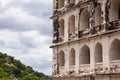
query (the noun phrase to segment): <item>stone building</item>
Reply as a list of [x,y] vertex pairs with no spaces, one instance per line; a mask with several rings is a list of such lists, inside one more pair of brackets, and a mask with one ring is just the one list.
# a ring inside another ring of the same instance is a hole
[[120,80],[120,0],[53,0],[53,16],[50,18],[53,19],[53,43],[51,47],[52,49],[53,47],[53,80]]

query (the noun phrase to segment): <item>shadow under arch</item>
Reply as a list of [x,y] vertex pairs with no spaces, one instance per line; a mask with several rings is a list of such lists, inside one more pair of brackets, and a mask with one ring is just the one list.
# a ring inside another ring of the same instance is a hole
[[65,54],[63,50],[61,50],[58,55],[58,60],[59,66],[63,66],[61,67],[65,66]]
[[83,64],[90,64],[90,48],[86,45],[85,45],[81,48],[80,52],[80,56],[79,61],[80,61],[80,65]]
[[118,39],[114,39],[111,44],[110,46],[109,53],[109,57],[110,61],[116,60],[120,60],[120,40]]
[[69,65],[72,66],[70,65],[75,65],[75,49],[73,47],[70,51],[69,60]]
[[102,49],[103,51],[102,44],[98,42],[95,46],[94,51],[95,49],[94,54],[95,63],[99,63],[103,61],[103,53]]

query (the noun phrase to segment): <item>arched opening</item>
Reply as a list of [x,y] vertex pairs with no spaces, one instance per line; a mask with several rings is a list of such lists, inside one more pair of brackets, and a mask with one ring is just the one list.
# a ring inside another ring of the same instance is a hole
[[89,28],[89,13],[87,9],[84,9],[81,14],[80,19],[80,31],[85,30]]
[[112,43],[110,47],[109,53],[111,54],[109,54],[110,60],[110,61],[115,60],[120,60],[120,40],[116,39],[112,42]]
[[75,50],[73,49],[71,49],[70,52],[69,65],[72,66],[70,65],[75,65]]
[[94,51],[95,58],[94,56],[95,62],[96,63],[101,63],[103,58],[101,57],[103,56],[102,53],[102,45],[99,43],[97,43],[95,47],[95,53]]
[[65,64],[65,56],[64,51],[60,51],[58,56],[58,60],[59,66],[63,67]]
[[58,4],[59,9],[60,8],[64,7],[64,0],[57,0],[59,1]]
[[73,15],[69,17],[69,33],[70,35],[75,34],[75,16]]
[[109,16],[110,22],[120,19],[120,0],[112,0],[110,8],[110,14],[109,12],[110,15]]
[[60,36],[64,36],[64,20],[62,18],[59,23],[59,34]]
[[101,6],[99,4],[95,9],[95,26],[97,26],[101,24]]
[[85,46],[82,47],[80,53],[80,60],[79,58],[80,62],[79,60],[80,64],[90,64],[90,51],[89,47],[85,45]]

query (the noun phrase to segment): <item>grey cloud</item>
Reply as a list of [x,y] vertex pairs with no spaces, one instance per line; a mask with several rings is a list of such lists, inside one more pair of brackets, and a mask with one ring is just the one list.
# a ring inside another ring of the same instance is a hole
[[32,30],[36,30],[40,32],[42,34],[49,35],[51,31],[51,23],[52,23],[50,19],[48,18],[52,15],[49,13],[52,13],[51,4],[45,4],[39,3],[35,1],[31,1],[30,3],[25,3],[21,1],[17,0],[16,0],[7,6],[5,7],[9,8],[5,10],[9,10],[10,7],[20,8],[24,11],[26,11],[30,14],[27,14],[33,16],[42,20],[45,20],[46,23],[41,23],[41,22],[38,24],[31,24],[35,22],[26,23],[22,23],[20,19],[19,21],[16,17],[17,16],[5,15],[8,17],[3,18],[5,19],[0,20],[0,29],[8,29],[16,31],[21,31]]
[[[51,64],[53,63],[51,61],[47,61],[45,60],[39,61],[39,59],[36,61],[34,58],[30,57],[32,58],[27,58],[27,60],[25,61],[23,61],[25,64],[29,62],[30,63],[26,65],[28,65],[34,67],[32,68],[40,72],[44,71],[44,73],[49,73],[49,75],[51,74],[52,66]],[[43,70],[48,69],[50,70],[47,72]],[[28,62],[26,62],[26,61],[27,61]],[[40,62],[40,63],[39,64],[39,62]],[[49,71],[50,71],[51,72],[49,72]]]
[[[53,5],[51,3],[47,4],[44,4],[36,1],[36,0],[32,0],[28,3],[25,3],[21,1],[17,1],[11,4],[11,6],[23,8],[22,9],[29,12],[30,14],[35,16],[48,18],[51,14],[52,13],[52,9],[51,5]],[[16,6],[16,4],[17,4],[17,5]]]
[[[25,47],[25,46],[21,44],[21,45],[17,43],[12,42],[10,43],[5,43],[5,45],[0,47],[3,48],[4,48],[16,50],[16,51],[19,50],[24,54],[28,54],[29,50],[29,47]],[[20,54],[21,54],[21,53],[20,52]]]
[[30,15],[35,15],[36,16],[37,15],[39,17],[44,16],[42,17],[48,18],[50,15],[52,9],[51,8],[49,5],[45,5],[40,3],[37,3],[33,2],[32,4],[32,2],[24,6],[24,9],[29,12],[32,14]]
[[[2,31],[2,30],[8,30],[8,31],[19,32],[20,34],[16,33],[19,36],[19,38],[18,37],[15,37],[15,38],[18,38],[16,39],[18,42],[14,42],[14,41],[8,41],[6,40],[6,42],[5,41],[0,41],[0,48],[3,49],[3,51],[6,51],[6,52],[8,51],[9,52],[17,57],[19,57],[19,55],[26,56],[24,58],[19,58],[20,60],[23,60],[23,59],[26,60],[26,61],[23,61],[25,64],[28,64],[33,67],[33,68],[37,70],[44,70],[50,68],[51,69],[51,64],[52,62],[51,61],[47,61],[47,60],[41,60],[40,58],[41,58],[42,54],[45,55],[45,59],[47,59],[47,56],[49,54],[49,52],[52,53],[49,51],[49,48],[47,48],[45,47],[45,49],[43,49],[42,44],[45,43],[45,45],[49,47],[49,44],[51,44],[51,40],[48,40],[49,38],[46,38],[44,41],[41,41],[41,43],[38,41],[38,44],[41,44],[39,45],[40,46],[36,45],[36,42],[34,43],[34,39],[32,37],[27,37],[23,35],[20,35],[22,32],[25,32],[25,31],[38,31],[39,33],[38,35],[40,35],[40,36],[51,36],[51,32],[52,30],[51,30],[53,28],[51,27],[52,26],[52,23],[51,20],[49,18],[51,16],[51,13],[52,13],[52,5],[51,4],[53,2],[51,1],[51,3],[49,4],[47,3],[47,4],[44,3],[45,4],[37,2],[36,0],[30,0],[31,2],[30,3],[24,3],[24,2],[22,2],[22,0],[14,0],[15,1],[3,8],[2,9],[0,8],[0,14],[3,14],[5,12],[7,12],[12,6],[13,8],[19,8],[27,13],[27,15],[34,17],[34,18],[38,18],[38,21],[37,22],[33,20],[33,21],[32,20],[30,22],[28,21],[27,22],[23,22],[20,17],[20,19],[17,16],[19,16],[19,14],[16,15],[14,15],[14,11],[13,14],[11,13],[11,14],[8,13],[7,15],[3,15],[4,16],[4,18],[0,19],[0,30]],[[36,55],[41,57],[37,57],[37,58],[33,56],[31,56],[31,54]],[[47,51],[46,54],[44,54],[44,50],[48,50],[48,54],[47,54]],[[17,52],[21,54],[18,54],[16,53],[18,49],[20,52]],[[39,19],[42,20],[40,23]],[[43,49],[41,53],[41,50],[38,49]],[[27,57],[28,60],[26,60],[26,57]],[[14,38],[14,37],[10,37],[10,38]],[[12,34],[9,34],[9,35],[12,35]],[[32,50],[32,48],[35,48]],[[36,53],[36,51],[39,51]],[[42,62],[42,63],[39,63],[39,62]],[[5,37],[7,39],[7,37]],[[40,38],[38,38],[39,40]],[[35,60],[34,58],[36,58]],[[24,18],[23,18],[24,21]],[[12,33],[15,34],[15,33]],[[37,39],[37,38],[34,38]],[[35,51],[35,54],[34,54]]]
[[32,38],[26,37],[20,37],[21,44],[28,48],[37,48],[37,44],[36,46]]
[[[17,41],[8,41],[10,42],[5,41],[7,42],[0,40],[0,48],[6,48],[15,50],[19,50],[24,53],[29,54],[29,50],[32,48],[37,48],[37,46],[34,42],[32,38],[27,37],[19,35],[17,35],[21,37],[17,38]],[[9,35],[11,35],[10,33]]]
[[[52,62],[50,61],[43,61],[43,63],[41,65],[41,69],[46,68],[52,67],[51,66]],[[38,66],[38,68],[39,68],[39,67]]]
[[30,30],[28,31],[36,30],[40,32],[42,34],[47,34],[47,35],[51,34],[51,25],[46,25],[47,23],[46,21],[46,24],[42,24],[42,23],[34,25],[35,24],[26,23],[22,23],[18,21],[14,18],[12,17],[8,17],[8,18],[0,20],[0,29],[4,29],[2,30],[7,29],[17,31],[26,31]]
[[33,61],[31,62],[31,66],[34,66],[34,69],[38,69],[36,70],[42,69],[40,70],[47,68],[51,68],[52,66],[51,67],[52,62],[50,61],[41,61],[43,62],[39,65],[37,62]]
[[4,46],[5,44],[6,43],[2,40],[0,40],[0,45]]

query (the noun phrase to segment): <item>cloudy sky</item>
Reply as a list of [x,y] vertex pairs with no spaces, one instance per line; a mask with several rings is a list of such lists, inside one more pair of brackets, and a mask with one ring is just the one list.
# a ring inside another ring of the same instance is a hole
[[51,31],[52,22],[49,18],[52,14],[52,0],[0,0],[0,51],[8,54],[13,56],[17,59],[21,60],[24,64],[32,66],[35,70],[42,72],[43,72],[46,74],[51,74],[52,52],[52,51],[49,47],[51,44],[51,37],[52,29]]

